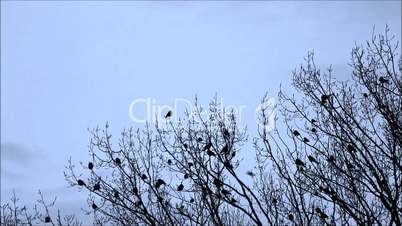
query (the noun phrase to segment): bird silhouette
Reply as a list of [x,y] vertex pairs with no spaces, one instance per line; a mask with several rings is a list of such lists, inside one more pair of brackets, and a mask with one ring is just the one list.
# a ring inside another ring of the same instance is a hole
[[121,164],[121,159],[120,158],[116,158],[115,161],[116,164],[119,165]]
[[46,216],[44,220],[46,224],[47,223],[50,223],[51,222],[51,218],[48,216]]
[[321,104],[323,104],[327,103],[328,100],[330,96],[328,95],[322,95],[321,98]]
[[301,160],[300,159],[296,159],[295,162],[297,169],[298,170],[302,171],[303,169],[304,166],[305,168],[305,163]]
[[368,96],[368,94],[367,93],[363,93],[363,97],[367,98]]
[[312,162],[316,162],[316,160],[313,156],[309,155],[308,158],[309,161]]
[[158,202],[163,202],[163,197],[158,197]]
[[317,129],[315,128],[311,128],[311,132],[316,133],[317,131]]
[[98,207],[95,203],[92,203],[92,207],[95,211]]
[[94,165],[92,162],[89,162],[88,165],[88,169],[91,170],[93,169]]
[[188,165],[189,167],[193,167],[191,166],[195,165],[191,162],[189,162]]
[[386,83],[390,82],[389,81],[389,80],[382,76],[379,77],[379,82],[383,84]]
[[100,190],[100,186],[99,182],[97,183],[93,186],[93,190],[95,191],[99,191]]
[[225,128],[223,128],[223,134],[225,137],[229,137],[230,135],[229,131]]
[[190,198],[189,202],[192,203],[194,203],[195,199],[194,201],[194,198]]
[[227,153],[228,155],[229,150],[228,145],[226,145],[221,149],[221,153],[226,155]]
[[299,136],[301,134],[296,130],[294,130],[293,133],[294,136]]
[[85,182],[83,180],[79,179],[78,178],[77,183],[79,186],[84,186],[85,184]]
[[118,199],[119,197],[119,192],[115,190],[114,193],[114,198]]
[[215,156],[215,153],[213,151],[209,150],[207,150],[207,155],[210,156]]
[[183,191],[184,187],[183,183],[182,185],[181,183],[177,188],[178,191]]
[[219,188],[220,187],[224,184],[223,183],[220,179],[216,178],[215,178],[213,182],[214,185]]
[[200,136],[197,140],[198,142],[202,142],[203,140]]
[[189,174],[187,173],[184,174],[184,179],[188,179],[189,178]]
[[327,160],[327,161],[331,163],[335,163],[336,159],[333,155],[330,155]]
[[166,113],[165,118],[166,119],[172,116],[172,114],[173,114],[171,110],[170,110]]
[[294,221],[294,217],[292,213],[290,213],[288,214],[288,218],[290,221]]
[[251,177],[254,177],[256,175],[250,170],[246,172],[247,175]]
[[170,166],[172,164],[172,160],[170,159],[169,158],[167,162]]
[[156,183],[155,181],[155,186],[157,189],[161,187],[162,185],[166,185],[166,182],[162,179],[157,179]]
[[222,188],[221,193],[226,196],[230,195],[230,192],[228,190],[224,189],[223,190]]
[[304,136],[303,141],[304,143],[308,143],[309,141],[309,139],[305,137]]
[[348,152],[350,152],[351,153],[356,151],[354,147],[352,146],[354,145],[348,144],[347,147]]
[[140,206],[144,203],[140,200],[138,200],[136,203],[137,206]]
[[188,145],[187,144],[183,144],[183,146],[186,150],[188,147]]
[[204,148],[204,150],[209,150],[212,146],[212,142],[211,144],[210,142],[206,144]]
[[233,169],[233,166],[230,161],[226,161],[225,160],[224,165],[227,169]]
[[232,197],[230,201],[232,203],[236,203],[238,201],[236,199]]
[[317,122],[316,121],[315,119],[311,119],[311,121],[313,124]]
[[139,188],[135,187],[133,189],[134,194],[138,194],[138,189]]

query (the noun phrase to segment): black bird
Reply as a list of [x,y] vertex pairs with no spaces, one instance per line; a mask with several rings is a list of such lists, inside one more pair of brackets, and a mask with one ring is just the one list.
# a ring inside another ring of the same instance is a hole
[[148,177],[144,174],[142,174],[141,177],[142,180],[146,180],[147,178]]
[[119,165],[121,164],[121,159],[120,158],[116,158],[115,161],[116,164]]
[[288,218],[290,221],[294,221],[294,217],[292,213],[290,213],[288,214]]
[[204,148],[204,150],[208,150],[212,147],[212,143],[207,143]]
[[272,201],[273,204],[276,204],[277,203],[277,199],[275,198],[273,198]]
[[368,96],[368,94],[367,93],[363,93],[363,97],[367,98]]
[[311,128],[311,132],[316,133],[317,132],[316,128]]
[[328,216],[328,215],[323,212],[320,213],[320,218],[324,220],[329,217]]
[[183,144],[183,146],[186,150],[188,147],[188,145],[187,144]]
[[296,130],[294,130],[293,133],[294,136],[299,136],[301,134]]
[[140,200],[138,200],[136,203],[137,206],[140,206],[144,203]]
[[300,167],[304,167],[305,165],[303,161],[299,159],[296,159],[295,162],[296,166]]
[[119,197],[119,192],[115,190],[114,193],[114,198],[118,199]]
[[84,186],[85,184],[85,182],[83,180],[79,179],[78,178],[77,183],[79,186]]
[[157,179],[156,183],[155,181],[155,186],[157,189],[161,187],[162,185],[166,185],[165,181],[162,179]]
[[163,197],[158,197],[158,201],[161,202],[163,202]]
[[225,167],[229,169],[233,169],[233,165],[229,162],[231,161],[225,161],[224,164]]
[[228,196],[226,195],[230,195],[230,192],[228,190],[224,189],[221,190],[223,191],[221,191],[223,195]]
[[92,207],[95,211],[98,207],[94,202],[92,205]]
[[182,185],[181,183],[177,188],[178,191],[183,191],[184,187],[183,183]]
[[44,220],[46,224],[47,223],[50,223],[51,222],[51,218],[48,216],[46,216]]
[[166,119],[172,116],[172,111],[170,110],[166,113],[165,118]]
[[172,160],[170,159],[169,158],[167,162],[170,166],[172,164]]
[[198,142],[202,142],[204,140],[200,137],[198,138],[197,139]]
[[189,162],[188,165],[189,167],[193,167],[191,166],[195,165],[191,162]]
[[315,211],[318,213],[321,213],[321,209],[317,207],[316,209],[315,207]]
[[304,143],[308,143],[309,141],[309,139],[305,137],[304,136],[303,141]]
[[232,203],[236,203],[238,201],[236,199],[232,197],[230,201]]
[[312,124],[313,123],[316,123],[316,120],[315,119],[311,119]]
[[229,131],[225,128],[223,128],[223,134],[225,137],[229,137],[230,135]]
[[310,162],[316,162],[316,160],[313,156],[309,155],[308,158]]
[[248,176],[253,177],[256,175],[250,170],[249,169],[246,173]]
[[221,187],[223,185],[222,181],[216,178],[215,180],[214,178],[213,184],[217,187]]
[[89,162],[88,165],[88,169],[91,170],[93,169],[94,165],[92,162]]
[[190,201],[190,203],[194,203],[195,199],[194,201],[194,198],[191,198]]
[[332,155],[330,155],[327,160],[327,161],[331,163],[335,163],[336,160],[334,156]]
[[189,178],[189,174],[187,173],[184,174],[184,179],[188,179]]
[[210,156],[215,156],[215,153],[213,151],[209,150],[207,150],[207,155]]
[[134,194],[138,194],[138,189],[139,188],[135,187],[133,189]]
[[93,190],[95,191],[99,191],[100,189],[100,185],[101,184],[97,183],[93,186]]
[[229,149],[227,145],[226,145],[222,148],[221,153],[226,154],[229,152]]
[[389,80],[381,76],[379,78],[379,82],[383,84],[386,83],[388,83]]
[[355,152],[355,147],[354,149],[353,145],[349,144],[347,146],[347,151],[351,153],[354,152]]
[[328,100],[330,96],[328,95],[322,95],[321,98],[321,104],[325,104]]

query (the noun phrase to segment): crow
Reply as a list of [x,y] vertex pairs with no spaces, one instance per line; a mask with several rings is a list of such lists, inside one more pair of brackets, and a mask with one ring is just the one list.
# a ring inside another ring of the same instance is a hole
[[202,142],[203,140],[200,136],[197,140],[198,142]]
[[166,119],[172,116],[172,111],[170,110],[166,113],[165,118]]
[[302,160],[298,159],[296,159],[295,162],[296,166],[303,167],[305,166],[304,162]]
[[332,155],[330,155],[327,160],[327,161],[331,163],[335,163],[336,160],[334,156]]
[[115,190],[114,193],[114,198],[118,199],[119,197],[119,192]]
[[172,160],[170,159],[169,158],[167,162],[170,166],[172,164]]
[[325,104],[328,100],[330,96],[331,95],[322,95],[321,98],[321,104]]
[[178,191],[183,191],[184,187],[183,183],[182,185],[181,183],[177,188]]
[[184,179],[188,179],[189,178],[189,174],[185,173],[184,175]]
[[95,211],[98,207],[95,203],[92,203],[92,207]]
[[290,221],[294,221],[294,217],[292,213],[290,213],[288,214],[288,218]]
[[135,187],[133,189],[134,194],[138,195],[136,194],[138,194],[138,189],[139,188]]
[[315,119],[311,119],[312,124],[313,123],[316,123],[316,120]]
[[367,98],[368,96],[368,94],[367,93],[363,93],[363,97]]
[[221,190],[221,191],[223,195],[227,196],[231,194],[230,193],[228,190],[224,189]]
[[303,141],[304,143],[308,143],[309,141],[309,139],[305,137],[304,136]]
[[308,158],[310,162],[316,162],[316,160],[313,156],[309,155]]
[[188,165],[189,167],[193,167],[191,166],[195,165],[191,162],[189,162]]
[[157,179],[156,183],[155,181],[155,186],[157,189],[161,187],[162,185],[166,185],[165,181],[162,179]]
[[187,144],[183,144],[183,146],[186,150],[188,147],[188,145]]
[[147,178],[148,177],[144,174],[142,174],[141,177],[142,180],[146,180]]
[[315,128],[311,128],[311,132],[316,133],[317,131],[317,129]]
[[137,206],[140,206],[144,203],[140,200],[138,200],[136,203]]
[[209,150],[207,150],[207,155],[210,156],[215,156],[215,153],[213,151]]
[[351,153],[356,151],[354,147],[352,146],[354,145],[348,144],[347,147],[348,152],[350,152]]
[[50,223],[51,222],[51,218],[48,216],[46,216],[44,220],[46,224],[47,223]]
[[299,136],[301,134],[296,130],[294,130],[293,133],[294,136]]
[[221,153],[226,154],[229,152],[229,149],[227,145],[226,145],[222,148]]
[[95,191],[99,191],[100,189],[100,185],[101,184],[97,183],[93,186],[93,190]]
[[115,161],[116,164],[119,165],[121,164],[121,159],[120,158],[116,158]]
[[88,165],[88,169],[91,170],[93,169],[94,165],[92,162],[89,162]]
[[226,161],[225,160],[224,165],[227,169],[233,169],[233,165],[229,162],[231,161]]
[[379,82],[383,84],[386,83],[388,83],[390,81],[382,76],[379,77]]
[[225,137],[229,137],[230,135],[229,131],[225,128],[223,128],[223,134]]
[[215,180],[214,178],[213,184],[217,187],[221,187],[223,184],[224,183],[220,180],[216,178]]
[[321,209],[317,207],[316,209],[315,207],[315,211],[318,213],[321,213]]
[[83,180],[79,179],[78,178],[77,183],[79,186],[84,186],[85,184],[85,182]]
[[248,176],[253,177],[256,175],[250,170],[249,169],[246,173]]
[[212,143],[207,143],[204,148],[204,150],[208,150],[212,147]]
[[194,198],[192,198],[188,201],[191,203],[194,203],[195,199],[194,201]]

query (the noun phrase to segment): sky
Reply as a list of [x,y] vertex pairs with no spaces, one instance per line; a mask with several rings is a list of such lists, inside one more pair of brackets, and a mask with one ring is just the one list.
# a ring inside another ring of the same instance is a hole
[[[77,213],[85,205],[85,195],[68,186],[62,174],[69,158],[76,162],[88,160],[88,147],[90,135],[86,129],[104,125],[108,120],[115,135],[123,128],[144,126],[133,121],[129,113],[131,102],[140,99],[149,99],[152,106],[172,105],[179,97],[193,102],[195,95],[205,105],[216,95],[227,105],[244,106],[241,122],[247,127],[251,137],[256,133],[255,110],[264,94],[275,98],[280,86],[286,91],[291,93],[291,72],[301,64],[308,51],[314,50],[317,64],[324,68],[333,64],[335,76],[343,80],[350,78],[349,60],[351,47],[370,38],[374,27],[379,32],[383,32],[387,23],[399,41],[401,36],[401,1],[305,1],[299,2],[283,1],[225,1],[221,2],[207,1],[134,2],[82,1],[1,1],[1,202],[8,201],[13,188],[23,203],[34,203],[38,189],[42,190],[46,198],[58,197],[57,205],[68,213]],[[131,113],[139,117],[146,116],[146,107],[140,104],[134,107]],[[252,160],[245,158],[245,165]]]

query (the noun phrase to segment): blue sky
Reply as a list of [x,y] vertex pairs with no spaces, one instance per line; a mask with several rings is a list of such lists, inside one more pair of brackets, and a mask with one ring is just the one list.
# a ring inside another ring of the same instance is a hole
[[290,87],[291,71],[300,65],[309,50],[314,50],[318,64],[324,66],[332,64],[337,78],[348,79],[350,52],[355,43],[361,43],[370,38],[374,24],[377,31],[382,32],[387,23],[397,37],[401,38],[401,1],[365,1],[341,2],[329,1],[281,2],[277,1],[225,2],[127,2],[26,1],[10,2],[1,1],[1,12],[1,186],[2,202],[9,197],[11,189],[15,188],[22,201],[29,203],[36,200],[36,191],[41,188],[48,197],[58,195],[58,204],[72,213],[85,205],[84,198],[73,189],[68,188],[63,176],[63,170],[70,155],[75,162],[87,160],[87,146],[90,138],[87,128],[91,128],[109,121],[116,135],[122,127],[141,126],[132,122],[128,113],[129,103],[138,98],[154,98],[157,104],[172,105],[176,97],[192,100],[196,94],[204,105],[216,94],[223,99],[225,104],[246,105],[244,120],[252,136],[255,132],[254,110],[265,92],[270,96],[275,96],[281,84],[286,91],[293,92]]

